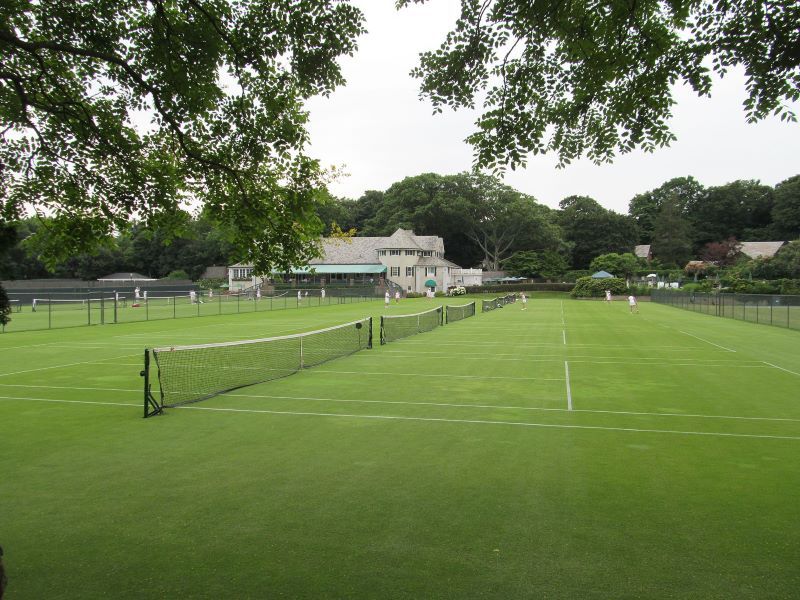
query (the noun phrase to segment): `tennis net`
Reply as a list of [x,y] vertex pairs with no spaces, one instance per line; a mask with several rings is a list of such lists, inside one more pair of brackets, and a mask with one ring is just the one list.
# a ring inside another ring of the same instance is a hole
[[441,306],[424,312],[407,315],[387,316],[381,316],[380,339],[382,345],[402,338],[431,330],[443,324],[443,308]]
[[449,323],[464,319],[475,315],[476,304],[474,301],[468,304],[451,306],[450,304],[446,306],[446,323]]
[[[284,377],[310,367],[372,347],[372,318],[368,318],[324,329],[298,334],[268,338],[219,343],[157,348],[145,352],[145,368],[141,373],[145,380],[145,417],[158,413],[165,407],[174,407],[203,400],[235,389]],[[149,373],[149,351],[153,355],[157,368],[160,387],[160,397],[157,401],[150,392]]]
[[[33,312],[42,311],[68,310],[73,309],[77,310],[98,309],[106,306],[113,307],[116,299],[113,297],[72,299],[33,298],[31,303]],[[124,304],[124,300],[119,300],[116,305],[121,306]]]

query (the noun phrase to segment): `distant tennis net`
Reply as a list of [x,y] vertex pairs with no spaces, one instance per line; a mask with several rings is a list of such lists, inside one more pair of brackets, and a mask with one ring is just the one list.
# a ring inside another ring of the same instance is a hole
[[431,330],[443,324],[443,308],[440,306],[424,312],[406,315],[386,316],[381,316],[380,339],[382,345],[406,337]]
[[[145,417],[159,413],[162,409],[199,401],[239,388],[288,376],[301,370],[372,347],[372,318],[364,319],[324,329],[299,334],[243,341],[158,348],[145,351],[145,367],[141,374],[145,379]],[[156,363],[161,396],[157,399],[151,394],[149,376],[150,352]]]
[[508,294],[504,296],[497,297],[491,300],[482,300],[482,312],[488,312],[493,310],[497,308],[501,308],[505,305],[515,303],[517,298],[516,294]]
[[111,297],[94,298],[66,299],[33,298],[31,304],[32,312],[42,311],[73,310],[99,309],[105,306],[113,307],[116,301],[118,306],[124,306],[124,300]]
[[445,311],[446,319],[446,323],[449,323],[457,321],[470,317],[475,316],[476,312],[476,304],[474,301],[470,303],[462,305],[447,305]]

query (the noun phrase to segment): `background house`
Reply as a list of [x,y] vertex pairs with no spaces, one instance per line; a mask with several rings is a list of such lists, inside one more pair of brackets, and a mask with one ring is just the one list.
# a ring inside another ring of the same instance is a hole
[[[456,275],[464,279],[464,270],[456,264],[446,259],[443,238],[436,236],[418,236],[412,231],[399,228],[389,237],[324,238],[321,243],[323,256],[310,262],[307,266],[293,269],[291,273],[274,273],[275,278],[294,278],[299,284],[306,283],[318,285],[378,285],[388,282],[407,292],[422,292],[427,289],[444,290],[454,285],[465,285],[457,280]],[[241,290],[258,284],[251,264],[239,263],[230,267],[229,283],[231,291]],[[476,278],[474,273],[468,273],[468,277]]]

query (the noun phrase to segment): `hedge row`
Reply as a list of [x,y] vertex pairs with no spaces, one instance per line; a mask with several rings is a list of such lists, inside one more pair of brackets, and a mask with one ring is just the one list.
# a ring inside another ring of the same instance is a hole
[[575,283],[519,283],[515,284],[502,284],[475,286],[466,286],[467,294],[486,293],[507,293],[523,291],[541,291],[564,292],[570,292],[575,287]]

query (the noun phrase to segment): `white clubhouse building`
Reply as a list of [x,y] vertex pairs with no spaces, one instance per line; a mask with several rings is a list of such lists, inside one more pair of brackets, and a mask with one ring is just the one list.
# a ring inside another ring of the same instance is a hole
[[[411,230],[397,229],[390,237],[323,238],[322,242],[323,258],[312,260],[307,267],[294,269],[291,274],[274,274],[278,277],[291,275],[299,280],[319,284],[348,285],[379,284],[387,280],[407,292],[423,292],[428,289],[445,290],[456,285],[481,285],[481,269],[464,269],[444,258],[444,240],[437,236],[417,236]],[[235,291],[254,286],[258,283],[251,264],[240,263],[229,267],[229,290]]]

